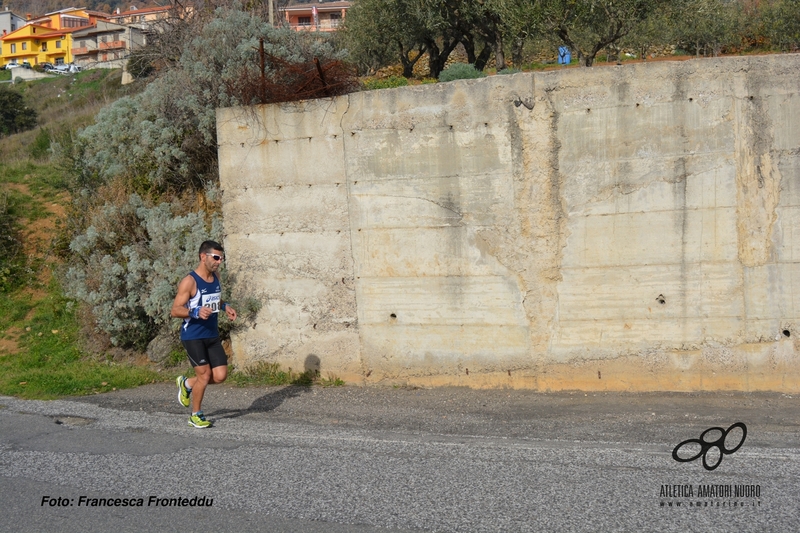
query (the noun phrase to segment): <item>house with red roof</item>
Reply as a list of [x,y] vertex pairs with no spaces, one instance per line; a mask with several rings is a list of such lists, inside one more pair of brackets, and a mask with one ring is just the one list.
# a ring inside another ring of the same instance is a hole
[[281,8],[280,12],[284,21],[291,28],[297,31],[317,31],[328,32],[335,31],[343,21],[347,10],[352,4],[348,1],[332,1],[330,2],[317,2],[309,3],[291,2],[285,7]]
[[99,12],[89,11],[84,8],[67,8],[34,18],[27,16],[25,25],[12,32],[4,32],[0,39],[0,64],[4,66],[10,63],[37,65],[41,63],[64,64],[73,63],[72,44],[72,32],[96,24],[97,20],[107,15]]

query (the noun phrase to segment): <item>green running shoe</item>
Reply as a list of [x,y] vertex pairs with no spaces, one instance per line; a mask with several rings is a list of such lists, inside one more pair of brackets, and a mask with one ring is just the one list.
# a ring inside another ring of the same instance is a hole
[[178,387],[178,399],[181,405],[185,407],[189,407],[190,403],[190,393],[187,389],[185,384],[186,380],[185,376],[181,375],[176,379],[176,383]]
[[204,416],[202,412],[198,412],[198,413],[191,415],[189,419],[188,424],[196,428],[207,428],[212,426],[211,422],[207,421]]

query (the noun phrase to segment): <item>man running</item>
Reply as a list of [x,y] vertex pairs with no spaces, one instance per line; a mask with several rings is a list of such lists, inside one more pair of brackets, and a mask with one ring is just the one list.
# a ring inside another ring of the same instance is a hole
[[222,383],[227,378],[227,357],[222,346],[218,329],[218,315],[220,310],[224,311],[230,320],[235,320],[237,315],[235,309],[221,300],[221,288],[219,279],[216,273],[224,259],[224,251],[221,245],[214,241],[205,241],[199,248],[199,266],[180,281],[170,316],[184,319],[181,331],[180,338],[195,372],[195,377],[188,379],[184,376],[178,376],[177,381],[179,402],[185,407],[192,405],[192,413],[189,419],[189,425],[198,428],[208,428],[212,424],[205,419],[201,407],[206,385]]

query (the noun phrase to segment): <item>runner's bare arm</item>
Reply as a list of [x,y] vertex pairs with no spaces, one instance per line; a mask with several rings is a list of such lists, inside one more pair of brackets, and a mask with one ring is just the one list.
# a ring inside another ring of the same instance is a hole
[[[178,286],[178,291],[172,306],[171,312],[171,316],[177,318],[188,318],[190,311],[186,305],[196,291],[196,283],[194,279],[191,275],[188,275],[182,279]],[[207,318],[210,313],[210,308],[205,314],[201,308],[200,313],[200,317],[204,319]]]

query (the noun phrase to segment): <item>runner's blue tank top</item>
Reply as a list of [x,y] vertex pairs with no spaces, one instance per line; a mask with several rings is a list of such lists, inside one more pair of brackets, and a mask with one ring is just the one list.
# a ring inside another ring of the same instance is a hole
[[221,289],[219,281],[215,273],[212,283],[207,282],[195,272],[188,273],[195,278],[197,287],[195,295],[191,297],[185,306],[190,310],[196,307],[210,307],[213,311],[209,318],[205,320],[198,318],[185,318],[182,327],[180,336],[181,340],[192,340],[212,338],[219,336],[218,325],[218,315],[220,310],[221,300]]

